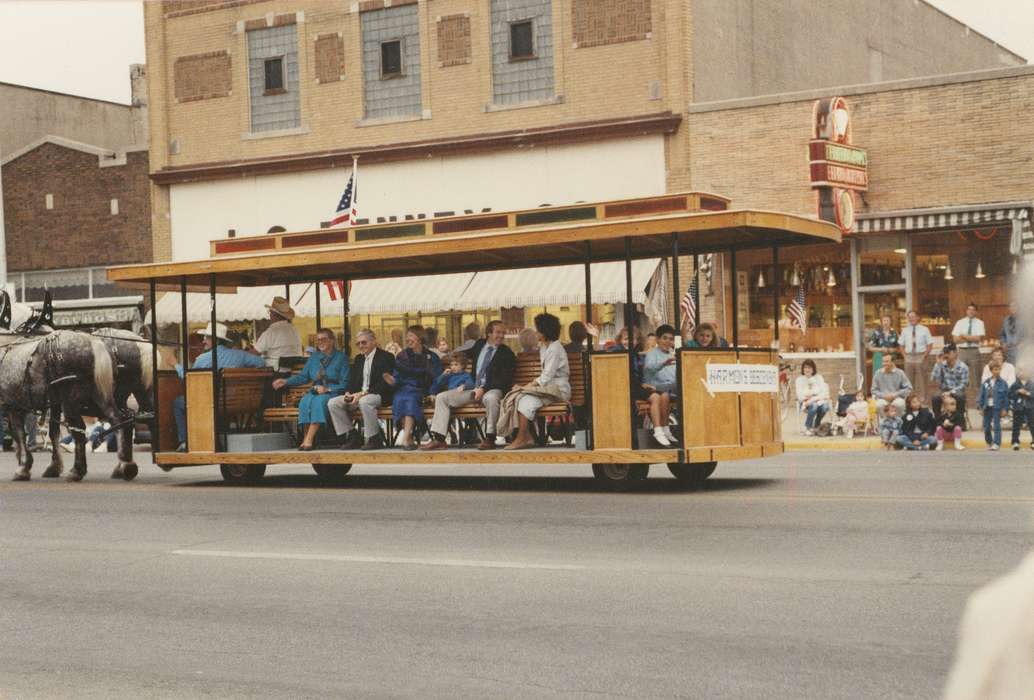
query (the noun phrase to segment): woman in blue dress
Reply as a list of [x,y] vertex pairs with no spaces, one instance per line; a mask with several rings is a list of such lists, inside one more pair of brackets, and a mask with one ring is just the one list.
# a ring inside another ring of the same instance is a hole
[[311,382],[313,386],[302,398],[299,404],[299,426],[304,435],[299,450],[304,451],[312,450],[319,428],[327,422],[327,405],[331,398],[343,393],[347,387],[349,368],[348,358],[345,353],[335,348],[335,336],[330,330],[320,329],[317,333],[317,350],[312,353],[301,372],[287,379],[278,379],[273,382],[273,389],[279,389],[285,386],[300,386]]
[[416,450],[416,445],[413,439],[413,429],[418,421],[424,422],[423,402],[433,381],[442,373],[440,357],[423,346],[424,330],[420,325],[408,327],[406,334],[406,347],[396,357],[395,372],[391,375],[385,374],[384,379],[395,387],[392,405],[393,418],[396,424],[402,423],[402,449],[407,450]]

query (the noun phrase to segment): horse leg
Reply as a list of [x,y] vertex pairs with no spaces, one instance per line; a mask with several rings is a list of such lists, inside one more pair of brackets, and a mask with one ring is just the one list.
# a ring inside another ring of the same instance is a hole
[[45,478],[55,478],[60,477],[63,471],[63,461],[60,452],[61,428],[60,424],[61,410],[59,405],[51,405],[49,415],[49,432],[51,443],[52,458],[51,463],[42,475]]
[[75,452],[74,465],[65,480],[76,482],[82,480],[87,472],[86,455],[86,443],[85,424],[81,416],[75,411],[73,406],[65,405],[64,411],[70,430],[74,437],[75,445]]
[[15,473],[14,481],[28,481],[31,477],[31,470],[33,463],[33,456],[26,443],[25,427],[25,413],[18,411],[10,411],[8,415],[8,421],[16,451],[19,468]]
[[[117,430],[118,444],[118,462],[111,475],[112,480],[120,478],[129,481],[136,477],[138,470],[138,466],[133,460],[133,449],[134,423],[129,422]],[[124,398],[118,402],[117,408],[121,416],[115,419],[115,422],[124,420],[131,414]]]

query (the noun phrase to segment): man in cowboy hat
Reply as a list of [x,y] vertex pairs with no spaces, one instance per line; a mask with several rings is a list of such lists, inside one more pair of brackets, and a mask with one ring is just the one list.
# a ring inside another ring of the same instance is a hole
[[259,337],[253,345],[254,352],[263,356],[270,365],[275,367],[280,357],[297,357],[303,355],[300,334],[291,323],[296,313],[291,307],[287,299],[283,297],[277,296],[266,307],[269,311],[269,317],[272,323]]
[[[226,325],[217,322],[214,334],[216,341],[213,341],[213,332],[211,322],[199,333],[203,337],[205,352],[199,355],[192,366],[193,369],[211,369],[213,346],[217,355],[219,369],[234,368],[265,368],[265,362],[260,358],[248,352],[230,347],[231,343]],[[178,446],[177,451],[185,451],[186,427],[185,398],[181,395],[173,401],[173,412],[177,428]],[[182,366],[177,365],[177,370],[182,377],[183,373]]]

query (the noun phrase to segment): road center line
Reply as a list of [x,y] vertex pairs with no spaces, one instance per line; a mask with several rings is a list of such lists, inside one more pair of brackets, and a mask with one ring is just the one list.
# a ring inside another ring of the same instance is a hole
[[174,550],[169,553],[175,555],[222,558],[315,561],[347,563],[390,564],[418,566],[458,567],[481,568],[539,570],[572,571],[585,571],[588,567],[576,565],[554,564],[545,564],[484,560],[443,559],[388,557],[349,555],[311,554],[268,552],[248,552],[217,550]]

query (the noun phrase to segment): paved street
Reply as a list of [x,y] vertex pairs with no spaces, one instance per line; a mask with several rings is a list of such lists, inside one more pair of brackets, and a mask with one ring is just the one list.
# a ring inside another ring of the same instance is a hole
[[722,464],[703,492],[683,492],[661,467],[637,493],[607,494],[588,478],[589,468],[479,467],[420,469],[356,468],[345,487],[324,487],[308,469],[274,469],[261,487],[226,487],[214,466],[164,473],[147,465],[133,484],[108,480],[113,456],[95,455],[87,481],[12,483],[13,457],[0,455],[0,696],[7,698],[216,697],[460,697],[936,698],[950,664],[962,605],[972,590],[1015,565],[1034,542],[1034,454],[1024,453],[795,453],[764,461]]

